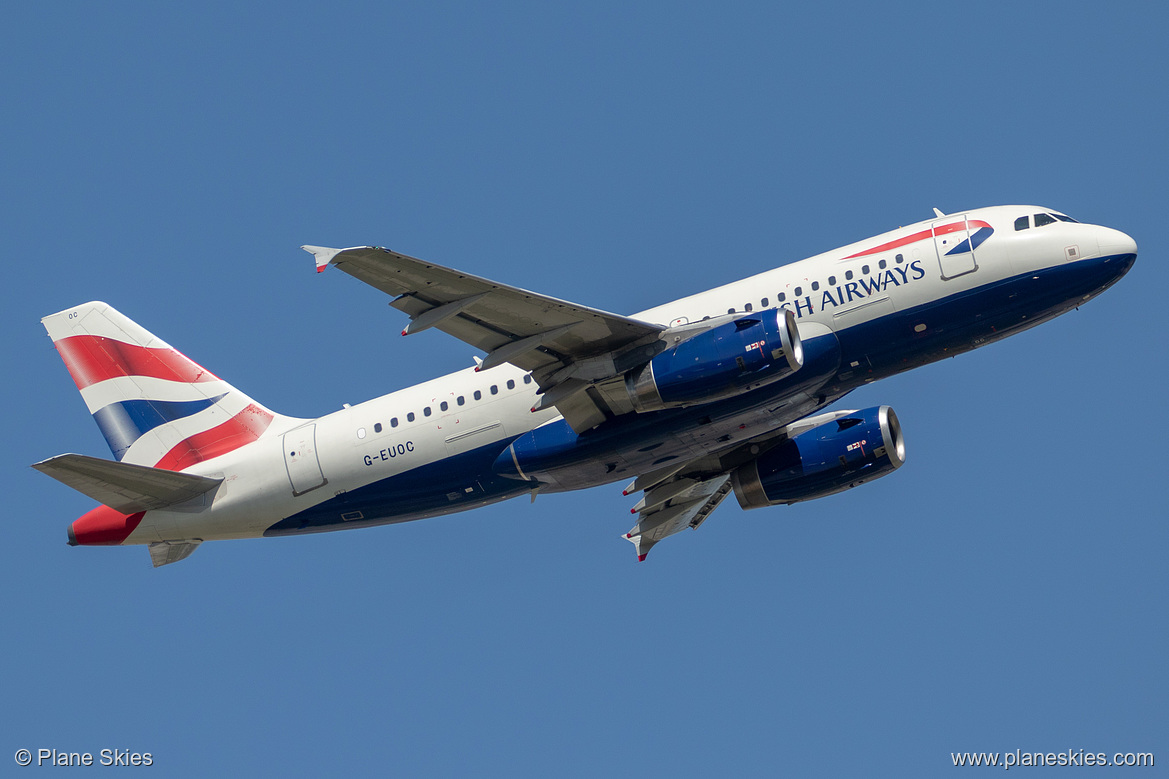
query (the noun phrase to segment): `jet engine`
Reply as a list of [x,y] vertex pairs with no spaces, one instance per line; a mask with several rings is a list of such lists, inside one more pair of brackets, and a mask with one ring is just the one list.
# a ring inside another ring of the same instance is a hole
[[735,470],[732,477],[734,491],[741,507],[745,509],[794,503],[822,497],[846,490],[890,473],[904,463],[905,451],[901,428],[895,412],[887,405],[867,409],[819,426],[789,439]]
[[635,410],[644,412],[714,401],[765,385],[790,375],[802,367],[804,356],[794,313],[783,309],[770,309],[742,317],[699,333],[668,348],[625,376],[625,388]]

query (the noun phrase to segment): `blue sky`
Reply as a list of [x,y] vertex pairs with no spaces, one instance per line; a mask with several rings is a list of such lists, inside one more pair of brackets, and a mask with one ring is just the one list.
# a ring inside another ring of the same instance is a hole
[[[10,499],[0,552],[5,632],[0,762],[19,748],[151,751],[156,775],[378,773],[425,775],[935,775],[949,769],[951,751],[1150,751],[1169,764],[1169,573],[1164,481],[1166,425],[1162,228],[1167,202],[1165,10],[1147,4],[736,4],[729,8],[668,3],[353,4],[35,4],[8,8],[0,56],[6,285],[0,319],[9,335],[3,480]],[[74,303],[102,298],[274,410],[312,417],[469,365],[474,351],[437,331],[400,339],[404,319],[380,294],[339,273],[316,274],[299,244],[379,245],[606,310],[629,313],[943,212],[1007,203],[1040,204],[1131,233],[1142,249],[1134,270],[1114,289],[1073,314],[989,348],[869,386],[846,401],[853,407],[891,403],[908,437],[908,465],[886,479],[823,501],[746,513],[730,500],[698,531],[667,541],[639,566],[623,534],[633,501],[611,487],[392,527],[287,539],[208,543],[184,563],[153,571],[144,549],[69,549],[64,528],[93,504],[27,466],[59,452],[109,453],[38,320]]]

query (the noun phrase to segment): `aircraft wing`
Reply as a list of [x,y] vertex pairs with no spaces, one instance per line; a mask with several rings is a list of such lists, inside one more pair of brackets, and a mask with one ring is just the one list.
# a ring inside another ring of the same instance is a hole
[[644,561],[649,549],[664,538],[687,529],[696,529],[722,501],[732,489],[730,473],[721,473],[708,478],[675,476],[647,490],[645,496],[634,510],[639,514],[638,522],[624,536],[634,544],[639,561]]
[[336,249],[314,246],[304,246],[316,259],[318,272],[331,265],[395,298],[390,304],[412,319],[403,336],[434,327],[488,353],[480,367],[481,371],[508,362],[532,374],[543,394],[540,407],[555,406],[579,433],[626,409],[611,409],[591,383],[620,375],[622,363],[648,359],[655,354],[654,344],[665,327],[553,298],[430,263],[378,247]]
[[634,544],[639,561],[644,561],[649,549],[665,538],[687,529],[696,529],[717,507],[732,489],[732,474],[735,469],[785,440],[824,424],[857,412],[853,410],[840,410],[803,418],[786,426],[752,438],[724,451],[641,475],[624,489],[625,496],[641,490],[643,497],[631,511],[639,515],[638,521],[624,537]]

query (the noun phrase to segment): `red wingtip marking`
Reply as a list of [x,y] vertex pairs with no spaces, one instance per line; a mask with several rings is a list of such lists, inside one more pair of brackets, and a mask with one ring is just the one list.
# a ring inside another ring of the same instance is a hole
[[632,534],[628,533],[624,536],[628,539],[632,538]]
[[629,513],[634,514],[638,513],[637,510],[638,509],[631,509]]
[[404,328],[401,332],[401,336],[407,336],[408,334],[407,329]]
[[315,272],[320,273],[324,271],[327,266],[327,264],[323,265],[318,265]]
[[480,365],[476,365],[474,369],[474,372],[478,372],[481,370],[481,366]]
[[646,557],[646,554],[641,554],[639,555],[638,556],[638,561],[641,562],[645,561]]

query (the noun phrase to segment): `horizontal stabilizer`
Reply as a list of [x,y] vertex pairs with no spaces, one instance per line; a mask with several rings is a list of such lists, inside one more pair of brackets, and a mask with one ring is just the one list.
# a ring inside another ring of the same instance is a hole
[[78,454],[63,454],[33,465],[32,467],[121,513],[127,514],[163,508],[190,500],[215,488],[223,480],[122,462],[110,461]]

